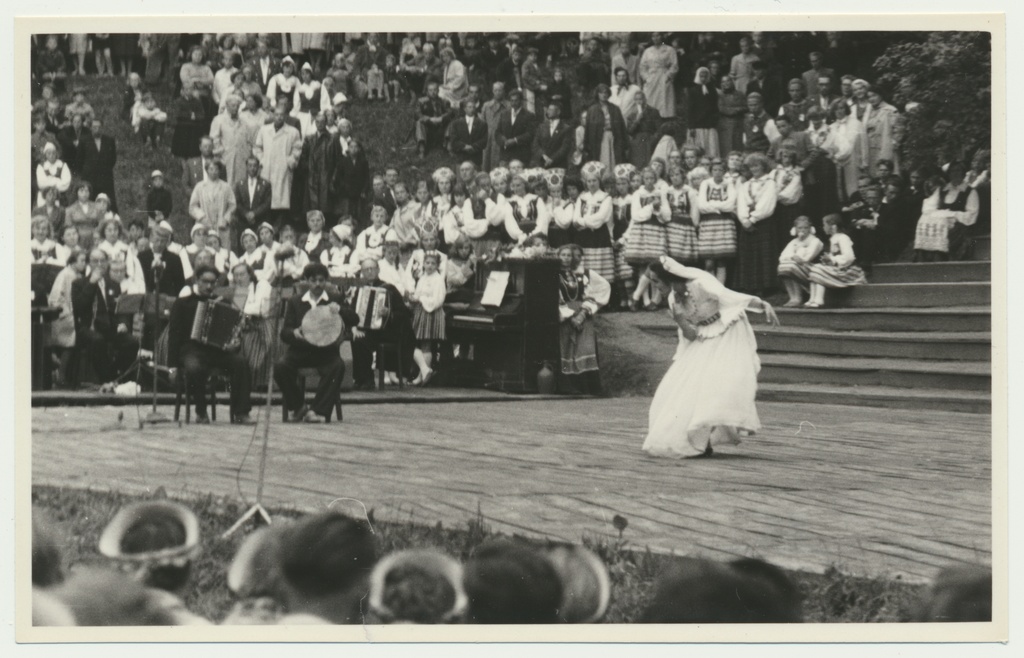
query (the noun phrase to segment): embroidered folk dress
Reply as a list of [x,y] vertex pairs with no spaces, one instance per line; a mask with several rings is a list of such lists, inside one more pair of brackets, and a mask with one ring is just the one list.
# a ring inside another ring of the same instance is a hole
[[755,433],[761,426],[755,404],[757,378],[760,368],[755,336],[746,315],[747,306],[757,298],[727,289],[713,275],[696,268],[685,268],[688,294],[684,300],[678,299],[674,291],[669,297],[669,308],[674,318],[686,320],[697,329],[696,337],[691,341],[679,330],[679,343],[671,366],[659,385],[650,408],[648,433],[642,449],[650,455],[682,458],[702,455],[709,446],[739,443],[739,432]]
[[[607,280],[595,271],[581,267],[573,272],[562,271],[559,277],[560,313],[560,326],[561,373],[569,375],[576,375],[598,370],[597,346],[593,315],[609,301],[611,289]],[[590,313],[578,330],[570,320],[582,309],[586,309]]]

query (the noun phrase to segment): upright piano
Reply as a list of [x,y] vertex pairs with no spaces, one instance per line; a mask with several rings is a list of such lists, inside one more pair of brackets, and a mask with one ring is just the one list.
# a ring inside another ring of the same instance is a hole
[[[445,304],[447,339],[451,344],[460,346],[459,355],[451,372],[453,384],[514,392],[537,392],[537,372],[546,360],[557,371],[560,358],[559,325],[558,261],[553,259],[512,259],[478,265],[472,293],[467,302]],[[506,271],[510,276],[500,306],[485,306],[480,303],[492,271]]]

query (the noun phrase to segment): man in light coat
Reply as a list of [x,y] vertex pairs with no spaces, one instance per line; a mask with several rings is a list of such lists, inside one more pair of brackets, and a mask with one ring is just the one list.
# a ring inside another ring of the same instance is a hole
[[291,204],[293,172],[298,165],[302,151],[302,139],[299,131],[285,122],[287,107],[280,105],[275,108],[273,123],[264,125],[258,132],[252,153],[260,160],[262,176],[271,183],[272,195],[271,212],[275,225],[278,229],[285,223],[291,223]]

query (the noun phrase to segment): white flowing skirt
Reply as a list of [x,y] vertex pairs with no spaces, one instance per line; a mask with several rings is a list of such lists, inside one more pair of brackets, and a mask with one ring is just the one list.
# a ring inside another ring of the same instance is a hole
[[760,367],[754,333],[744,313],[718,337],[681,343],[671,366],[658,387],[649,412],[649,432],[642,447],[644,451],[654,456],[689,457],[701,455],[708,446],[739,443],[739,430],[753,433],[761,428],[755,404],[757,377]]

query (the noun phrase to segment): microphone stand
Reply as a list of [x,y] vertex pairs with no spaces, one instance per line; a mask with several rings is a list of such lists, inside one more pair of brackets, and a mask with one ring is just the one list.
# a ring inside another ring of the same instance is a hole
[[159,373],[159,366],[157,362],[157,355],[161,329],[160,286],[163,271],[165,266],[162,260],[163,256],[161,254],[161,261],[153,264],[155,315],[155,322],[153,342],[153,377],[152,410],[145,418],[140,420],[140,430],[147,424],[153,425],[165,423],[169,423],[170,419],[157,411],[157,404]]
[[230,528],[221,535],[221,539],[226,539],[244,525],[249,519],[254,519],[257,525],[261,522],[270,525],[272,520],[269,514],[262,504],[269,436],[270,422],[273,411],[272,398],[276,357],[276,347],[279,340],[279,325],[281,316],[284,310],[283,306],[279,307],[281,301],[280,294],[283,266],[283,260],[276,260],[277,273],[274,281],[271,285],[271,296],[270,305],[273,322],[273,330],[267,352],[270,363],[268,372],[267,393],[265,404],[266,413],[258,471],[256,498],[254,503]]

